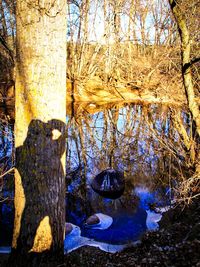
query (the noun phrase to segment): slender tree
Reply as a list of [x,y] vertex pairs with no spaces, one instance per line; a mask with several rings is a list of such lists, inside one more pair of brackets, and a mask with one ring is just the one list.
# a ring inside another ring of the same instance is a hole
[[13,239],[11,256],[9,264],[13,266],[23,266],[28,262],[27,266],[39,266],[38,260],[45,254],[57,256],[61,259],[64,251],[63,244],[65,214],[64,210],[65,190],[64,176],[65,170],[64,164],[65,138],[66,94],[66,1],[62,0],[57,0],[53,1],[48,0],[40,1],[30,0],[28,1],[18,0],[16,12],[17,22],[17,34],[16,41],[17,45],[16,72],[16,114],[15,135],[16,157],[15,186],[15,215]]
[[[200,114],[198,104],[195,97],[195,93],[193,85],[191,69],[192,62],[191,57],[191,39],[189,29],[188,29],[185,16],[181,9],[179,2],[180,1],[173,0],[169,0],[169,2],[171,9],[176,21],[179,33],[181,40],[181,45],[182,67],[182,72],[184,85],[187,98],[190,111],[191,111],[193,118],[196,124],[198,134],[200,137]],[[192,60],[197,62],[197,59]]]
[[[185,4],[180,1],[174,0],[169,0],[169,2],[171,9],[176,21],[181,41],[181,53],[182,73],[184,86],[187,99],[190,112],[191,112],[193,122],[194,122],[197,134],[200,136],[200,114],[199,107],[193,84],[192,70],[191,68],[192,64],[200,60],[197,58],[191,59],[191,38],[189,29],[187,25],[186,18],[185,14],[181,8],[181,2],[183,5]],[[200,154],[198,149],[197,148],[197,152],[194,158],[197,159],[193,162],[195,162],[196,174],[199,178],[200,168]]]

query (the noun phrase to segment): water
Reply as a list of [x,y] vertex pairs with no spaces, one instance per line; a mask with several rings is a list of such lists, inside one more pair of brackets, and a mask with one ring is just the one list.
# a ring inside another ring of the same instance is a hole
[[[14,207],[13,202],[14,193],[13,186],[13,177],[9,174],[0,179],[0,246],[7,246],[11,244],[12,236],[13,222],[14,218],[13,211]],[[13,150],[13,135],[12,130],[12,126],[4,122],[0,121],[0,176],[5,173],[12,168],[13,164],[12,152]]]
[[[66,220],[80,227],[80,234],[86,243],[92,240],[92,245],[104,247],[103,243],[118,247],[138,240],[146,230],[154,230],[158,228],[158,222],[161,216],[157,211],[169,206],[173,197],[173,187],[177,182],[178,173],[182,171],[185,159],[184,149],[180,144],[180,135],[174,127],[170,109],[166,106],[130,104],[123,103],[111,104],[97,109],[83,103],[73,112],[73,117],[67,116],[68,133],[66,162],[67,170]],[[120,199],[112,200],[103,198],[93,191],[90,185],[95,175],[109,167],[123,172],[125,180],[125,190]],[[10,245],[13,223],[13,203],[4,202],[1,206],[1,214],[0,231],[5,233],[4,229],[8,229],[7,233],[0,237],[0,246]],[[114,222],[107,230],[87,229],[84,224],[87,218],[94,213],[102,213],[112,217]],[[12,134],[8,128],[3,127],[0,133],[0,158],[11,158],[13,147],[10,138]],[[9,191],[9,196],[12,200],[13,194],[12,188],[3,187],[0,197],[3,199]],[[186,118],[186,113],[182,112],[182,117]],[[8,137],[4,137],[6,128]],[[6,182],[8,177],[3,177]],[[188,123],[185,118],[184,123]],[[9,163],[6,168],[10,167]]]
[[[142,106],[142,105],[129,104],[115,105],[98,112],[89,112],[85,109],[75,117],[68,121],[69,136],[67,154],[67,179],[69,196],[67,202],[67,221],[68,221],[80,227],[81,236],[87,237],[95,241],[116,245],[127,244],[138,240],[146,230],[154,230],[158,229],[158,222],[161,218],[162,211],[168,209],[173,198],[173,192],[172,187],[177,181],[178,174],[184,164],[182,156],[184,153],[180,145],[180,137],[178,132],[174,129],[169,107],[164,106],[154,105]],[[97,174],[106,169],[111,167],[124,173],[125,180],[126,184],[125,191],[121,198],[116,200],[111,200],[103,198],[93,191],[90,186],[93,179]],[[104,230],[88,229],[84,227],[84,223],[89,216],[99,212],[113,217],[113,223],[108,229]]]

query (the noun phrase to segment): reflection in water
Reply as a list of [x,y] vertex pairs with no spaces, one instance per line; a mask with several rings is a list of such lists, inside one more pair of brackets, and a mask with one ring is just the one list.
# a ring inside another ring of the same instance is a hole
[[170,113],[167,107],[132,105],[128,105],[119,109],[115,107],[93,114],[82,113],[81,116],[68,120],[69,132],[67,162],[70,170],[75,170],[87,173],[87,177],[90,179],[96,175],[101,171],[111,167],[115,169],[123,171],[126,177],[126,182],[134,183],[145,179],[150,183],[155,176],[166,179],[169,174],[169,166],[173,177],[178,168],[174,166],[182,153],[181,148],[177,145],[179,140],[179,136],[176,130],[172,126],[170,118]]
[[[106,244],[119,245],[128,243],[137,240],[142,233],[148,229],[156,229],[158,226],[157,222],[161,216],[157,212],[158,208],[168,206],[173,196],[172,188],[178,183],[177,176],[184,180],[184,173],[187,162],[187,154],[181,140],[181,136],[175,127],[173,112],[173,108],[166,107],[168,106],[131,104],[120,103],[118,104],[109,104],[109,106],[102,109],[98,108],[98,112],[94,109],[88,109],[86,104],[78,106],[78,110],[74,110],[73,117],[67,117],[68,136],[67,141],[67,171],[66,178],[67,186],[66,209],[66,220],[71,223],[80,227],[81,235],[87,238]],[[114,169],[124,174],[125,184],[125,189],[122,196],[115,200],[104,198],[92,190],[91,184],[95,176],[106,169]],[[84,227],[85,222],[87,218],[96,213],[102,213],[112,217],[113,221],[112,225],[106,230],[93,229]],[[185,126],[189,121],[187,114],[181,111],[182,120]],[[190,131],[189,127],[186,128]]]
[[[156,230],[161,216],[157,211],[158,207],[166,207],[169,205],[173,195],[172,188],[177,181],[177,177],[183,177],[183,167],[186,160],[184,147],[181,144],[180,136],[178,132],[174,127],[171,115],[172,109],[166,106],[150,105],[145,106],[132,104],[114,105],[101,111],[91,114],[85,109],[75,117],[68,118],[67,167],[67,176],[68,192],[70,192],[70,196],[67,201],[67,220],[77,225],[81,228],[81,235],[102,242],[106,242],[110,244],[122,244],[138,240],[139,236],[146,230]],[[113,200],[104,198],[94,192],[91,188],[95,176],[107,168],[112,168],[123,173],[125,178],[125,190],[123,194],[119,199]],[[107,229],[103,231],[95,229],[89,229],[84,227],[85,220],[91,215],[100,212],[113,217],[113,224]],[[186,113],[182,113],[183,118],[187,117]],[[74,195],[73,202],[69,201]]]
[[123,173],[120,172],[110,168],[103,171],[93,178],[93,180],[91,184],[92,189],[101,196],[105,198],[115,199],[119,198],[123,194],[125,186],[124,177],[123,178]]
[[13,147],[13,135],[12,128],[3,118],[0,122],[0,246],[4,245],[8,245],[11,243],[12,237],[13,222],[14,218],[13,211],[13,200],[14,196],[13,183],[13,175],[10,173],[4,176],[4,174],[8,172],[13,166],[13,159],[12,155]]

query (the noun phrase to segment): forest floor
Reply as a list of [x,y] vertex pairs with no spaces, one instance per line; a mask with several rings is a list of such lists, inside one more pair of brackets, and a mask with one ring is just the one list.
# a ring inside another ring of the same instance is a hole
[[[65,256],[65,262],[59,266],[55,261],[50,263],[41,263],[39,267],[110,267],[156,267],[161,266],[176,267],[200,267],[200,210],[199,199],[197,199],[188,206],[180,205],[173,209],[165,213],[160,223],[160,230],[155,232],[147,232],[142,238],[141,243],[134,247],[130,247],[121,252],[113,254],[102,251],[97,248],[86,246],[73,251]],[[9,255],[0,255],[0,266],[3,267]]]

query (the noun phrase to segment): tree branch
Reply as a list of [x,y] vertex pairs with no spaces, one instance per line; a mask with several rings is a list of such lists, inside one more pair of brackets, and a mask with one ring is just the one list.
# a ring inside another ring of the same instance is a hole
[[10,57],[13,63],[14,63],[14,59],[13,52],[8,46],[4,38],[0,35],[0,43],[4,48]]

